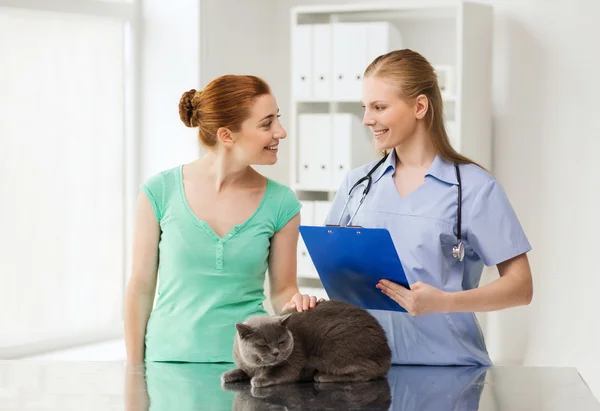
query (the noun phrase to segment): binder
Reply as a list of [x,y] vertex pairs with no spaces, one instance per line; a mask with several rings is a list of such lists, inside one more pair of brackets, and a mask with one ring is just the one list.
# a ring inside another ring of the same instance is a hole
[[299,230],[323,285],[330,299],[343,301],[365,309],[407,312],[402,307],[375,287],[380,279],[387,279],[410,289],[409,284],[389,231],[383,228],[372,228],[329,226],[310,226],[300,225]]
[[364,71],[367,66],[366,61],[366,49],[367,45],[366,32],[366,24],[353,22],[349,23],[346,22],[332,23],[332,69],[333,73],[332,96],[335,101],[349,101],[354,102],[360,100],[362,85],[362,76]]
[[293,97],[298,100],[307,99],[311,99],[313,90],[312,55],[312,26],[307,24],[294,26],[292,33],[292,42],[293,46],[292,53],[292,87]]
[[[361,118],[351,113],[332,113],[332,119],[331,142],[331,153],[332,157],[331,170],[332,175],[331,186],[336,188],[340,186],[349,172],[353,169],[359,166],[370,162],[378,158],[377,152],[373,148],[371,131],[367,132],[368,128],[363,126],[361,122]],[[318,224],[323,223],[319,220]]]
[[[298,272],[297,270],[298,277],[318,278],[315,268],[308,252],[308,251],[301,237],[298,241],[297,258],[297,264]],[[302,207],[300,213],[302,222],[307,225],[315,225],[315,201],[301,201]]]
[[312,40],[312,49],[313,53],[312,58],[313,71],[312,75],[313,85],[313,92],[312,97],[316,99],[331,99],[332,76],[331,59],[331,28],[330,24],[316,24],[312,26],[313,33]]

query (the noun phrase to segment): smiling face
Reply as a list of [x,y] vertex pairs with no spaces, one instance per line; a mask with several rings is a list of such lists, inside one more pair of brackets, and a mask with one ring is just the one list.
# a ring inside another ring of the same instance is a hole
[[277,160],[279,141],[288,135],[279,121],[279,117],[277,103],[273,95],[269,94],[265,94],[257,98],[251,109],[250,117],[244,120],[239,131],[232,133],[234,143],[232,146],[233,153],[236,159],[247,164],[264,165],[276,164]]
[[363,124],[372,130],[376,149],[381,150],[388,150],[405,143],[417,136],[417,130],[427,110],[427,100],[425,96],[420,96],[413,102],[408,102],[401,98],[396,86],[384,79],[374,76],[364,77],[362,93],[362,103],[365,110],[363,120]]

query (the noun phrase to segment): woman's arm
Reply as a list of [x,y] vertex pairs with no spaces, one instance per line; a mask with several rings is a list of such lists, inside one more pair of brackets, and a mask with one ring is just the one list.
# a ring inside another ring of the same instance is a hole
[[291,302],[293,301],[298,312],[316,307],[316,298],[300,294],[297,283],[297,248],[299,232],[298,228],[300,224],[300,213],[297,213],[282,229],[275,233],[271,241],[269,260],[269,278],[271,302],[276,315],[285,309],[292,308]]
[[527,305],[531,302],[533,295],[533,286],[531,270],[528,259],[526,254],[522,254],[497,265],[500,277],[492,282],[484,286],[470,290],[452,293],[448,293],[447,298],[447,307],[448,311],[457,312],[479,312],[494,311],[521,305]]
[[126,349],[128,362],[134,364],[143,364],[144,360],[146,325],[153,307],[157,280],[158,258],[158,246],[160,235],[160,227],[153,210],[150,202],[144,193],[140,193],[137,201],[134,234],[131,277],[128,282],[125,300],[125,315],[124,320]]
[[531,302],[533,294],[532,274],[526,253],[522,254],[497,265],[501,277],[486,285],[470,290],[455,292],[445,292],[425,283],[419,282],[412,284],[410,290],[387,280],[382,280],[377,286],[385,294],[392,298],[412,315],[420,315],[435,312],[483,312],[499,310],[520,305],[526,305]]

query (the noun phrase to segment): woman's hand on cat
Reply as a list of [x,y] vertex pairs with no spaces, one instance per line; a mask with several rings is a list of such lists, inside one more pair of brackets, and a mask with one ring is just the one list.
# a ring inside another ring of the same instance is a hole
[[447,293],[437,288],[425,283],[419,281],[411,285],[411,289],[408,289],[396,283],[386,280],[380,280],[376,287],[389,297],[395,301],[406,310],[410,315],[414,316],[438,312],[446,312],[446,307]]
[[317,301],[317,297],[304,294],[296,293],[288,303],[283,307],[282,312],[289,309],[294,309],[299,312],[306,311],[311,308],[315,308],[318,302],[325,301],[322,298]]

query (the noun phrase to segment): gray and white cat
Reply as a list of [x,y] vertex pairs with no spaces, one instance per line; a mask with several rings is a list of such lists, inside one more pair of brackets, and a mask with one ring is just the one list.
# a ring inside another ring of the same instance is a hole
[[237,332],[234,342],[233,353],[234,361],[238,368],[222,374],[222,382],[227,383],[250,380],[253,387],[263,387],[277,384],[301,381],[334,382],[362,382],[385,377],[391,365],[391,353],[385,333],[377,320],[365,310],[349,304],[337,301],[326,301],[318,303],[315,308],[299,313],[295,311],[278,316],[254,316],[241,323],[236,324]]

